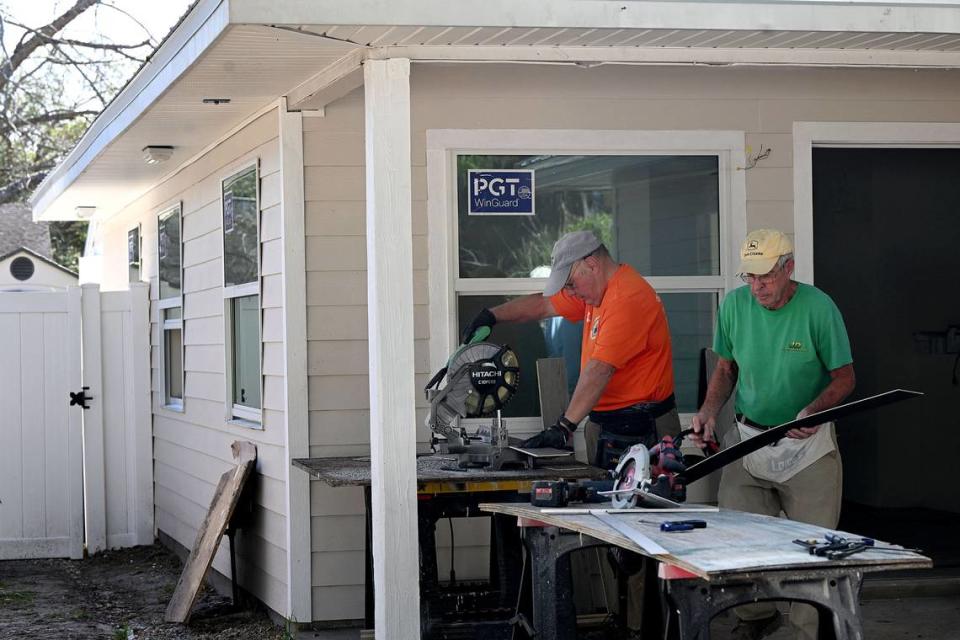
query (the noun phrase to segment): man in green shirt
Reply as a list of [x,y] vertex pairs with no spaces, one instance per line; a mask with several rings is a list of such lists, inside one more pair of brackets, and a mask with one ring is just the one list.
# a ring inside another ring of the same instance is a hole
[[[744,440],[766,429],[840,404],[853,391],[855,380],[849,341],[840,312],[827,294],[812,286],[791,280],[794,269],[793,247],[789,238],[780,231],[763,229],[750,232],[741,249],[740,277],[748,284],[729,293],[721,302],[714,343],[719,362],[709,382],[704,403],[692,420],[693,441],[714,440],[717,414],[736,386],[735,407],[737,427],[731,431]],[[832,424],[790,430],[788,437],[724,468],[719,491],[720,507],[777,516],[782,512],[790,519],[835,529],[839,518],[843,471]],[[781,624],[781,616],[771,602],[737,608],[739,621],[734,637],[755,640],[770,634]],[[793,605],[789,614],[801,640],[817,640],[817,612],[810,605]],[[734,425],[720,425],[721,434]]]

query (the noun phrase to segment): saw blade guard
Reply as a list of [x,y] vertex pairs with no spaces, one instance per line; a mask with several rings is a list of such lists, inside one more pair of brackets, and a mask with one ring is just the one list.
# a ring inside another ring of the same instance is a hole
[[[519,361],[517,355],[509,346],[483,342],[461,346],[451,357],[446,367],[437,374],[428,384],[426,390],[431,403],[433,428],[440,429],[456,424],[460,418],[477,418],[491,415],[504,406],[517,391],[519,382]],[[439,386],[442,379],[444,383],[431,397],[430,390]]]
[[634,490],[642,489],[644,484],[650,477],[650,457],[648,449],[643,444],[636,444],[624,453],[614,471],[613,492],[610,497],[614,508],[634,508],[637,503],[637,495]]

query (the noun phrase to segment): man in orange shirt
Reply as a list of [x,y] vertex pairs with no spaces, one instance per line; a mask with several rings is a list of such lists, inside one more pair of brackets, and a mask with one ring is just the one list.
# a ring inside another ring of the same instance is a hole
[[[524,447],[568,448],[579,423],[589,415],[585,435],[588,460],[600,468],[613,469],[623,451],[640,442],[649,448],[665,435],[677,436],[680,426],[674,395],[671,343],[664,306],[654,290],[631,266],[616,263],[598,238],[588,230],[565,234],[553,247],[551,273],[543,293],[517,298],[490,309],[484,309],[467,325],[461,337],[466,344],[480,327],[491,327],[498,322],[535,321],[559,315],[573,322],[583,321],[580,375],[569,404],[555,424],[524,442]],[[656,612],[655,563],[646,563],[647,571],[634,555],[619,553],[614,556],[626,577],[627,601],[626,626],[633,631],[643,627],[645,636],[653,637],[661,633],[655,616],[643,616],[645,606]]]
[[552,426],[523,443],[528,447],[568,447],[580,422],[589,415],[585,436],[589,460],[598,467],[611,468],[623,450],[636,443],[652,446],[664,435],[675,435],[681,430],[675,404],[671,345],[666,315],[661,301],[650,285],[630,266],[616,263],[598,238],[588,230],[565,234],[555,245],[552,254],[552,269],[544,292],[514,299],[493,308],[482,310],[465,329],[462,337],[466,343],[480,327],[491,327],[498,322],[534,321],[559,315],[573,322],[583,321],[581,373],[568,407]]

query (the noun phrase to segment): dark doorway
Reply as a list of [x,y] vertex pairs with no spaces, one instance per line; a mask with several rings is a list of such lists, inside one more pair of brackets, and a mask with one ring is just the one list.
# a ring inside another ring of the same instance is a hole
[[960,566],[960,492],[956,473],[960,468],[960,387],[957,383],[957,349],[950,327],[960,327],[960,149],[926,148],[821,148],[813,150],[814,254],[815,284],[833,297],[844,316],[851,339],[857,377],[856,398],[899,387],[924,391],[925,397],[844,421],[837,432],[844,461],[844,509],[840,528],[927,550],[938,566]]

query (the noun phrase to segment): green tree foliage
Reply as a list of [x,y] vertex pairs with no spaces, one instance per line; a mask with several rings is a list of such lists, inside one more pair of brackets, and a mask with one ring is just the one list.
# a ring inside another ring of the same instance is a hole
[[82,254],[85,242],[87,230],[87,223],[79,221],[73,222],[55,222],[50,224],[50,230],[51,250],[53,259],[60,264],[72,270],[77,271],[79,258]]
[[[123,82],[145,59],[156,45],[149,33],[131,17],[129,33],[142,33],[143,41],[130,44],[116,43],[98,32],[94,38],[80,39],[74,37],[71,27],[80,16],[92,17],[96,26],[100,12],[124,12],[107,0],[72,0],[56,5],[58,13],[43,25],[27,24],[16,15],[28,3],[23,0],[0,0],[0,137],[0,203],[24,201],[82,136],[90,124],[121,87]],[[83,248],[86,223],[55,223],[50,225],[54,260],[73,268]]]

